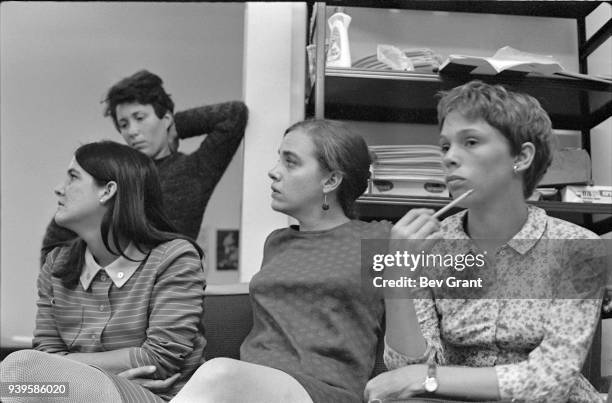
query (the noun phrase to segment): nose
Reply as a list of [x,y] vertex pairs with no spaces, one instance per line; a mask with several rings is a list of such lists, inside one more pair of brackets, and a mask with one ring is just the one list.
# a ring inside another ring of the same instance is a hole
[[64,195],[64,185],[62,184],[58,184],[54,189],[54,194],[59,197]]
[[138,125],[134,122],[130,122],[132,121],[128,122],[127,127],[124,129],[125,133],[126,134],[131,137],[132,137],[138,134],[139,130]]
[[443,155],[442,158],[442,162],[444,166],[444,168],[449,169],[458,166],[459,164],[458,156],[456,147],[455,147],[451,145],[448,149]]
[[273,168],[268,171],[268,175],[270,179],[271,179],[274,181],[278,181],[280,177],[278,170],[278,162]]

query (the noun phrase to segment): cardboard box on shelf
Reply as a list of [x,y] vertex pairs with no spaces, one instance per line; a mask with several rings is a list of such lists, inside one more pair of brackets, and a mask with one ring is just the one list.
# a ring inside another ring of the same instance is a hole
[[562,191],[562,201],[566,202],[585,203],[591,203],[612,204],[612,186],[566,186]]
[[583,149],[563,149],[554,151],[551,165],[542,179],[538,184],[538,187],[542,187],[567,184],[587,184],[591,178],[591,161],[587,152]]

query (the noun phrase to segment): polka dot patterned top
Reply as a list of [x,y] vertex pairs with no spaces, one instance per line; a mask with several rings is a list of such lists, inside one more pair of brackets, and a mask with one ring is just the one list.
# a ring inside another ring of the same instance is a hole
[[241,347],[241,359],[287,372],[301,383],[315,402],[361,402],[363,390],[374,366],[377,341],[381,334],[381,324],[384,308],[382,297],[361,288],[360,259],[361,239],[387,238],[391,227],[389,222],[365,222],[353,220],[332,229],[323,231],[301,231],[296,227],[277,230],[269,235],[265,244],[262,268],[251,280],[250,289],[255,325]]

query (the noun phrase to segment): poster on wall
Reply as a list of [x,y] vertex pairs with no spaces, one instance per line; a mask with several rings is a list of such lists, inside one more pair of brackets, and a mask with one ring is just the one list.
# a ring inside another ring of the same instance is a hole
[[217,230],[216,244],[217,260],[217,264],[216,266],[218,271],[238,271],[238,250],[239,230]]

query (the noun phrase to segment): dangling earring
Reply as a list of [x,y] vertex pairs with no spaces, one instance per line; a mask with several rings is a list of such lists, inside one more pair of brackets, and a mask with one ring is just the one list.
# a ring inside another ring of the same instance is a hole
[[518,166],[519,165],[515,164],[513,166],[513,171],[515,175],[518,174]]
[[329,204],[327,202],[327,195],[328,194],[324,193],[324,200],[322,206],[322,210],[326,211],[329,210]]

